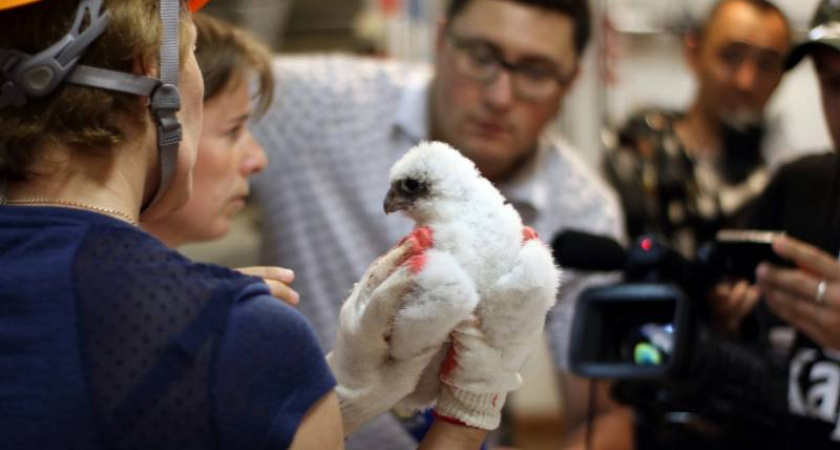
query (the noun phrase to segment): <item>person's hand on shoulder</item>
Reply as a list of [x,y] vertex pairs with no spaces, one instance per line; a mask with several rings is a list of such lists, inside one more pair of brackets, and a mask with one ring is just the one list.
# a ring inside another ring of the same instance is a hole
[[290,286],[294,279],[295,275],[292,270],[280,267],[268,266],[253,266],[255,267],[238,268],[236,270],[246,275],[262,278],[264,283],[269,287],[272,296],[289,304],[295,307],[299,302],[299,294]]

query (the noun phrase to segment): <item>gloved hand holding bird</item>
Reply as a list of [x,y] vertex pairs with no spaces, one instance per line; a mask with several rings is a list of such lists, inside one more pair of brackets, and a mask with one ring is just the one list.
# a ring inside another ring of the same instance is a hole
[[[537,239],[535,232],[522,224],[520,216],[491,183],[481,176],[473,163],[447,144],[435,142],[418,144],[391,168],[391,186],[384,203],[385,213],[402,212],[416,223],[414,231],[384,256],[374,262],[342,307],[338,337],[329,361],[336,376],[346,427],[351,428],[394,405],[404,411],[435,405],[438,416],[476,428],[493,429],[498,426],[506,394],[522,384],[518,371],[533,347],[539,342],[548,310],[554,305],[560,276],[549,249]],[[381,401],[374,401],[384,390],[388,393]]]

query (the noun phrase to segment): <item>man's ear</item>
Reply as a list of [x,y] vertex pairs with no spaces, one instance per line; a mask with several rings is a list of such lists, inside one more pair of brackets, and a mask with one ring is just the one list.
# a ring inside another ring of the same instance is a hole
[[688,32],[683,37],[683,46],[684,56],[689,67],[696,72],[700,66],[701,54],[701,37],[695,32]]
[[567,92],[574,88],[583,70],[582,67],[582,61],[578,61],[575,66],[575,67],[569,76],[569,80],[565,88]]
[[440,19],[437,24],[436,38],[435,43],[435,53],[439,55],[441,51],[446,42],[446,35],[449,26],[449,22],[445,19]]

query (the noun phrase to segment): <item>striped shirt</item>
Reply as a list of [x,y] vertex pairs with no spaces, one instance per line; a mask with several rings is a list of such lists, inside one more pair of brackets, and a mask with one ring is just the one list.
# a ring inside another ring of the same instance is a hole
[[[326,349],[333,347],[340,307],[352,287],[375,258],[386,251],[413,227],[407,218],[383,214],[382,203],[389,186],[388,178],[391,165],[416,144],[429,138],[427,97],[431,78],[429,68],[394,62],[334,55],[330,56],[283,56],[275,62],[277,97],[268,114],[255,127],[256,138],[266,147],[271,163],[255,180],[255,196],[263,214],[263,263],[291,268],[296,272],[295,288],[301,295],[300,311],[309,319]],[[528,223],[547,241],[562,229],[577,229],[621,239],[623,222],[617,201],[609,187],[595,175],[565,142],[547,134],[540,142],[536,156],[508,183],[498,187]],[[557,307],[551,313],[547,327],[553,358],[558,366],[564,368],[574,300],[585,286],[604,281],[603,277],[585,277],[566,270]],[[416,448],[416,444],[390,415],[383,415],[349,439],[348,448]]]

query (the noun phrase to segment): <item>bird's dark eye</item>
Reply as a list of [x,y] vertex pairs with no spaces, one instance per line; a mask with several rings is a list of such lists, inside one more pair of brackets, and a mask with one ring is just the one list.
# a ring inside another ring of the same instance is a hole
[[417,180],[411,179],[405,179],[400,182],[400,189],[404,192],[408,194],[413,194],[417,193],[420,189],[421,185]]

